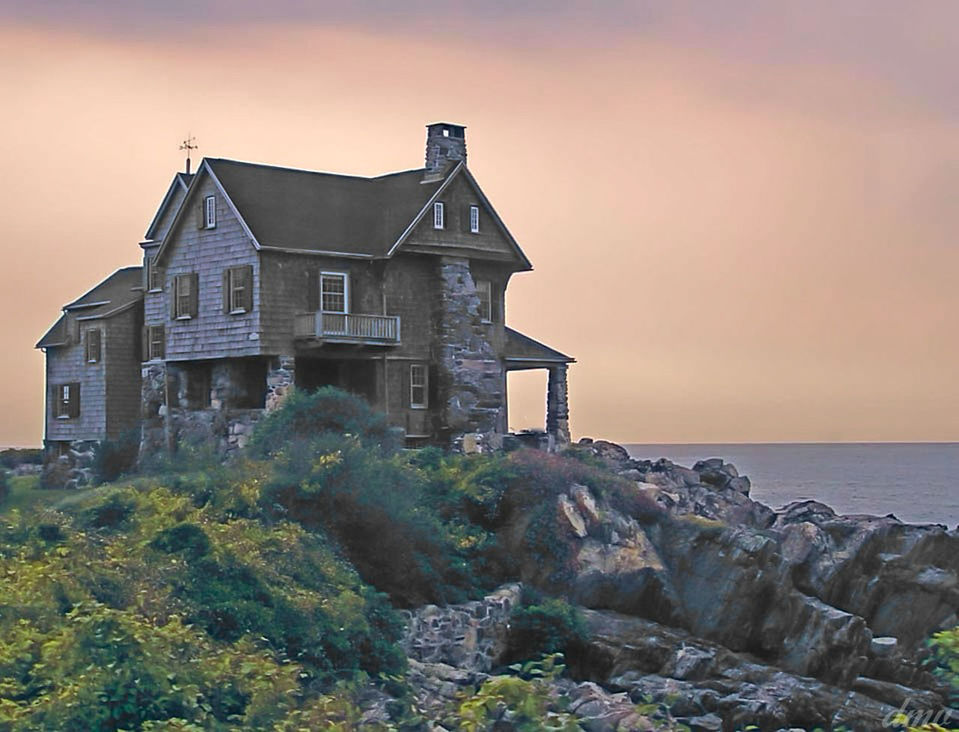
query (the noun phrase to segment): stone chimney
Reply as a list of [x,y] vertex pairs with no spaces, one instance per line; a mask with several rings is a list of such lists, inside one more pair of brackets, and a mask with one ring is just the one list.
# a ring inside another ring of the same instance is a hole
[[428,178],[441,177],[450,165],[461,161],[465,163],[467,156],[465,134],[465,126],[442,122],[427,125],[427,135],[425,164],[426,170],[424,175]]

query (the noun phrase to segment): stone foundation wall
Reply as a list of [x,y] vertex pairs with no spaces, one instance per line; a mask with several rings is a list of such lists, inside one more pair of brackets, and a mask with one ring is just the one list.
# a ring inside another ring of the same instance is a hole
[[511,612],[521,601],[521,587],[518,583],[504,586],[481,600],[441,608],[431,604],[413,611],[405,611],[407,632],[402,644],[404,651],[412,660],[429,663],[442,663],[471,671],[488,672],[499,663],[506,650],[508,623]]
[[465,435],[474,435],[467,441],[479,449],[492,439],[488,436],[503,432],[504,381],[502,367],[490,340],[489,325],[481,322],[479,299],[467,258],[441,257],[439,263],[440,288],[435,319],[438,369],[438,393],[442,411],[442,422],[454,444]]

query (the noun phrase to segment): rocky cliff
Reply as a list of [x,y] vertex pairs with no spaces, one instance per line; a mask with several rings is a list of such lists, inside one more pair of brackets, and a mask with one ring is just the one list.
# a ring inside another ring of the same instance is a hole
[[[676,722],[695,730],[822,728],[882,730],[902,707],[947,713],[944,688],[916,662],[922,641],[937,630],[956,626],[959,603],[959,535],[941,526],[906,525],[892,517],[840,516],[824,505],[806,500],[775,511],[750,498],[750,481],[720,459],[704,460],[687,469],[666,461],[637,461],[611,442],[588,442],[576,447],[632,483],[630,494],[606,495],[577,483],[556,497],[551,528],[562,544],[547,555],[530,547],[529,512],[514,511],[499,536],[518,563],[522,582],[564,596],[583,608],[589,634],[585,647],[569,659],[573,681],[557,681],[556,694],[564,696],[583,727],[591,730],[646,729],[636,704],[653,702],[665,705]],[[408,647],[424,698],[452,698],[458,686],[474,684],[496,666],[496,651],[516,590],[507,588],[483,602],[459,609],[428,608],[411,614]]]

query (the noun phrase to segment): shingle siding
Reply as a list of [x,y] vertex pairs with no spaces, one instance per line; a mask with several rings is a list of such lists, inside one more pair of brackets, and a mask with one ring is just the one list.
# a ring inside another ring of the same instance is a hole
[[[260,339],[259,259],[252,242],[212,181],[208,176],[185,204],[190,207],[171,233],[173,237],[159,264],[163,269],[164,283],[162,292],[145,293],[145,324],[166,326],[166,360],[185,360],[259,355],[264,352]],[[227,268],[249,264],[253,269],[253,311],[238,316],[224,313],[224,290],[223,273]],[[196,318],[185,320],[171,319],[172,280],[178,275],[194,272],[198,274],[198,313]],[[208,195],[216,196],[217,224],[213,229],[197,229],[196,209]]]
[[[103,329],[103,321],[91,321],[80,324],[80,337],[77,341],[74,320],[71,324],[71,344],[47,349],[46,382],[47,386],[46,405],[46,439],[59,441],[98,440],[106,436],[106,365],[103,357],[98,363],[88,364],[85,357],[84,335],[87,330],[98,328]],[[69,383],[80,383],[80,414],[74,418],[64,419],[56,417],[53,391],[55,387]],[[104,333],[102,337],[103,347],[109,347],[110,334]]]
[[107,438],[114,439],[139,426],[141,385],[140,346],[140,335],[143,319],[142,303],[103,322],[105,326],[104,355],[106,373],[106,417],[105,430]]

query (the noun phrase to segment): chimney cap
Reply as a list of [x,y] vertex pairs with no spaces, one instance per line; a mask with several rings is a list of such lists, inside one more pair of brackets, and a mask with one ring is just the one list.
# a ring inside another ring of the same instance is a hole
[[432,133],[439,128],[446,134],[443,136],[464,137],[466,126],[454,123],[442,121],[438,121],[426,125],[427,130]]

